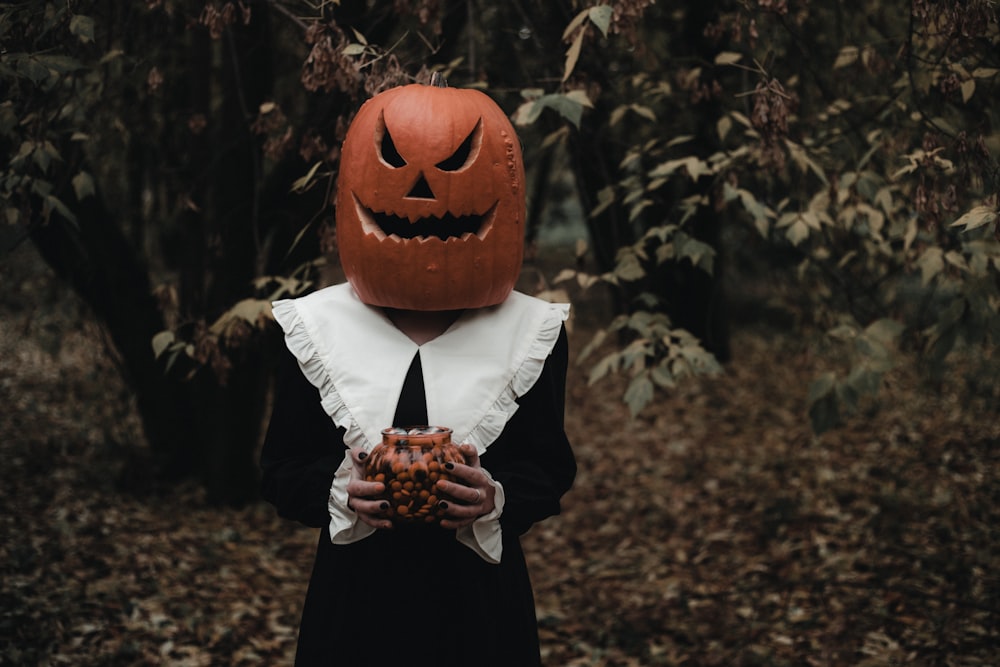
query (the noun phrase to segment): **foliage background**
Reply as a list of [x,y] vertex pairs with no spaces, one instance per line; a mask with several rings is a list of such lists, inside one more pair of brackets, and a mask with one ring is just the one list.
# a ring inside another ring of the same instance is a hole
[[483,87],[519,125],[529,169],[529,256],[521,288],[575,303],[571,430],[584,467],[564,516],[529,535],[546,650],[552,664],[981,664],[995,635],[996,342],[1000,331],[997,91],[1000,70],[998,10],[994,2],[729,0],[718,3],[436,0],[52,2],[29,0],[0,6],[0,121],[3,276],[2,362],[4,482],[13,492],[5,517],[4,658],[16,662],[254,661],[288,653],[313,537],[279,524],[256,501],[256,450],[267,413],[271,359],[280,342],[267,303],[338,280],[330,194],[339,167],[338,143],[359,102],[383,88],[443,71],[453,84]]
[[[761,319],[741,322],[733,341],[745,352],[728,364],[724,375],[690,380],[666,397],[655,412],[631,421],[625,405],[587,387],[585,365],[572,367],[567,427],[580,463],[580,475],[560,515],[533,528],[524,541],[536,595],[545,664],[554,667],[688,665],[992,665],[1000,635],[998,556],[1000,431],[995,415],[1000,395],[970,397],[967,385],[979,360],[967,358],[935,388],[907,364],[888,372],[880,410],[850,420],[846,426],[815,437],[805,420],[808,376],[838,358],[815,350],[794,333]],[[141,424],[90,312],[42,266],[20,259],[15,275],[7,271],[0,332],[0,398],[8,409],[0,423],[0,482],[5,490],[0,513],[0,663],[16,665],[262,665],[289,664],[318,532],[281,520],[264,503],[235,508],[209,506],[199,484],[163,485],[152,476],[150,451],[141,444]],[[581,303],[570,343],[577,350],[607,314],[606,303]],[[624,379],[612,377],[610,390],[623,390]]]

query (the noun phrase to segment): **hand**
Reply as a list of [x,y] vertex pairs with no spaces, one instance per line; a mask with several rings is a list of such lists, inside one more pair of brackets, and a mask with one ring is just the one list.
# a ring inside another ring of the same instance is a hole
[[353,464],[351,478],[346,488],[348,495],[347,507],[356,513],[361,521],[375,528],[388,529],[393,527],[392,522],[386,517],[386,511],[389,507],[388,501],[380,497],[385,490],[385,485],[380,482],[368,482],[364,480],[364,461],[368,455],[362,447],[357,447],[350,451]]
[[469,444],[461,444],[459,448],[466,460],[466,464],[456,463],[448,463],[445,467],[460,483],[444,481],[437,482],[438,490],[448,495],[452,500],[442,500],[439,504],[445,511],[440,523],[442,528],[455,529],[472,524],[478,517],[491,513],[495,508],[495,498],[496,490],[483,470],[475,447]]

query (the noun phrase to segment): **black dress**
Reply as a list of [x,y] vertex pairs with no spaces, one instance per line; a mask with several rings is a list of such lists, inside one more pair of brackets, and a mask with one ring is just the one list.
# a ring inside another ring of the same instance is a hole
[[[371,667],[426,664],[438,667],[528,667],[540,664],[536,617],[530,581],[519,539],[534,523],[559,512],[561,496],[571,487],[577,467],[563,427],[565,383],[568,350],[563,330],[537,382],[518,402],[519,407],[498,438],[481,457],[482,466],[504,487],[505,504],[501,518],[503,552],[500,564],[491,564],[455,539],[454,531],[420,526],[380,531],[349,545],[334,545],[329,538],[327,504],[332,479],[346,452],[342,432],[321,408],[316,388],[301,374],[290,352],[280,372],[274,410],[262,452],[263,494],[282,516],[322,529],[301,620],[296,665]],[[418,351],[407,374],[394,418],[397,425],[427,423],[425,399]]]

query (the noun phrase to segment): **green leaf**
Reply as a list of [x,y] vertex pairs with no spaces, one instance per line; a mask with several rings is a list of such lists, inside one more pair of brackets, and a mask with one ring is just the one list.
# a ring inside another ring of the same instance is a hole
[[649,199],[641,199],[631,206],[628,219],[630,223],[634,222],[641,215],[642,211],[654,204],[653,201]]
[[87,197],[95,195],[95,184],[90,174],[86,171],[82,171],[72,178],[72,183],[77,199],[82,200]]
[[581,89],[575,89],[568,92],[563,95],[570,101],[578,104],[583,107],[589,108],[593,108],[593,103],[588,96],[585,90]]
[[273,276],[263,276],[255,279],[254,284],[258,289],[261,289],[272,281],[277,283],[277,287],[267,296],[266,301],[271,302],[289,296],[293,297],[301,294],[311,286],[313,282],[306,280],[301,280],[293,277]]
[[311,185],[315,175],[322,163],[323,162],[316,162],[306,174],[293,182],[290,189],[292,192],[301,193],[306,191]]
[[76,59],[70,56],[62,55],[39,55],[34,57],[41,64],[50,70],[59,74],[64,74],[83,69],[83,65]]
[[166,330],[158,333],[152,338],[152,347],[155,358],[159,358],[168,347],[175,342],[175,336],[174,331]]
[[56,211],[72,224],[77,226],[77,219],[74,213],[59,199],[53,195],[49,194],[44,197],[45,204],[51,209]]
[[815,434],[821,434],[837,426],[840,422],[839,402],[836,390],[836,379],[834,373],[827,373],[812,382],[809,388],[809,406],[808,410],[811,424]]
[[951,223],[950,227],[963,227],[966,232],[992,223],[996,221],[999,216],[995,207],[987,206],[976,206]]
[[904,233],[904,251],[908,251],[917,237],[919,230],[917,222],[917,217],[915,216],[910,217],[906,225],[906,229]]
[[872,337],[862,335],[855,338],[855,348],[869,366],[880,371],[887,371],[893,367],[893,357],[888,347]]
[[597,5],[589,9],[588,16],[591,22],[601,31],[603,36],[607,37],[608,32],[613,14],[613,8],[609,5]]
[[665,389],[671,389],[676,387],[676,382],[674,377],[665,360],[651,369],[650,376],[654,383],[658,386]]
[[857,395],[870,396],[876,396],[881,386],[882,377],[882,373],[868,368],[861,367],[857,367],[850,373],[845,382],[846,385],[851,387]]
[[817,176],[824,185],[828,185],[828,180],[822,169],[809,155],[805,147],[790,140],[785,139],[785,143],[793,160],[803,173],[811,171]]
[[675,239],[676,255],[681,258],[686,258],[690,260],[693,265],[704,270],[707,274],[712,274],[714,267],[714,260],[716,253],[715,249],[709,245],[685,234],[678,234]]
[[568,79],[575,67],[581,52],[584,35],[584,31],[580,31],[570,46],[566,53],[565,65],[562,80],[564,82]]
[[650,178],[666,177],[683,167],[692,181],[697,181],[701,175],[712,175],[712,170],[708,163],[695,156],[685,157],[666,161],[651,170],[649,173]]
[[609,185],[601,189],[597,194],[598,203],[590,213],[590,217],[593,218],[598,216],[605,210],[615,202],[615,187]]
[[885,345],[893,345],[905,329],[905,325],[899,321],[888,318],[881,318],[868,325],[865,330],[866,335],[879,341]]
[[70,33],[76,36],[84,43],[89,43],[94,41],[95,27],[95,22],[93,18],[85,15],[75,15],[70,19],[69,28]]
[[566,281],[575,279],[577,275],[577,271],[573,269],[566,268],[561,270],[560,272],[552,281],[553,284],[558,284]]
[[788,227],[786,231],[786,236],[793,245],[797,246],[809,236],[809,226],[801,216],[796,216],[795,220]]
[[547,94],[522,104],[514,115],[515,123],[522,126],[534,123],[546,108],[553,109],[578,128],[582,117],[584,105],[579,101],[578,96],[574,97],[562,94]]
[[732,127],[732,122],[731,118],[727,116],[724,116],[719,118],[716,124],[716,130],[719,137],[720,141],[724,141]]
[[827,372],[822,375],[811,382],[808,391],[808,402],[811,404],[828,395],[834,391],[836,384],[836,375],[832,372]]
[[31,155],[35,149],[35,143],[31,141],[23,141],[17,153],[11,158],[10,162],[11,166],[15,166],[24,161],[27,157]]
[[621,368],[628,370],[633,369],[637,371],[645,367],[647,358],[652,352],[652,348],[648,339],[644,338],[640,338],[631,342],[619,355]]
[[942,271],[945,265],[942,248],[935,246],[930,246],[923,254],[917,262],[917,265],[921,272],[921,280],[922,286],[926,287],[936,275]]
[[845,46],[840,49],[840,51],[833,65],[833,69],[837,69],[848,66],[856,62],[858,59],[860,51],[857,46]]
[[714,64],[719,65],[733,65],[739,62],[742,58],[743,54],[736,52],[721,52],[714,58]]
[[619,354],[615,351],[605,356],[596,364],[592,367],[588,377],[588,385],[592,385],[607,375],[608,373],[617,369],[619,360]]
[[47,173],[54,157],[58,160],[58,154],[55,156],[42,145],[37,143],[32,154],[32,159],[33,161],[43,173]]
[[568,95],[559,95],[544,96],[539,102],[542,106],[551,108],[558,112],[561,116],[578,128],[580,124],[584,107],[579,101]]
[[944,258],[948,264],[965,271],[969,270],[968,264],[963,255],[956,251],[952,250],[944,253]]
[[13,106],[11,102],[8,102],[0,104],[0,135],[8,135],[11,140],[15,139],[12,132],[18,125],[18,118],[17,113],[13,110]]
[[857,328],[850,324],[841,324],[827,331],[827,335],[836,340],[843,341],[853,340],[858,334]]
[[600,329],[596,331],[591,340],[582,350],[577,360],[578,364],[588,357],[591,353],[602,345],[606,339],[608,334],[607,330],[603,329]]
[[562,36],[562,40],[567,40],[574,30],[582,26],[583,22],[588,19],[590,9],[584,9],[574,17],[564,30]]
[[960,88],[962,96],[963,103],[968,102],[974,93],[976,88],[976,84],[975,80],[970,78],[964,81],[960,84]]
[[638,115],[652,122],[656,122],[657,118],[653,110],[647,106],[638,104],[631,104],[627,107],[629,109]]
[[633,378],[626,390],[623,399],[628,406],[632,417],[635,418],[641,411],[645,407],[652,401],[654,393],[654,385],[649,376],[648,371],[640,374]]
[[242,320],[254,326],[258,325],[262,320],[271,319],[271,305],[268,300],[262,299],[246,298],[238,302],[215,321],[209,329],[211,333],[221,335],[228,331],[234,320]]
[[53,186],[49,181],[39,178],[30,179],[32,193],[44,199],[46,197],[53,191]]
[[50,70],[32,57],[22,57],[17,62],[17,70],[18,74],[38,84],[46,80],[50,77]]
[[853,386],[846,382],[837,384],[835,390],[835,407],[839,410],[842,405],[845,412],[849,414],[856,412],[860,394]]
[[544,150],[558,143],[565,143],[569,135],[569,128],[565,126],[562,126],[551,132],[543,139],[539,147]]
[[614,270],[614,274],[619,278],[626,281],[633,281],[638,280],[644,277],[646,273],[640,262],[638,257],[634,253],[629,253],[622,256],[619,260]]
[[100,60],[98,64],[100,65],[104,65],[125,55],[124,51],[120,49],[112,49],[105,54]]
[[186,346],[179,343],[169,348],[167,362],[164,368],[164,373],[169,373],[182,353],[186,351]]
[[655,252],[655,256],[657,264],[662,264],[675,258],[675,250],[673,242],[667,242],[658,245]]
[[727,183],[724,189],[725,195],[728,200],[734,197],[738,197],[744,209],[753,217],[754,221],[755,227],[761,235],[766,238],[769,230],[768,208],[760,203],[750,191],[742,188],[733,188]]

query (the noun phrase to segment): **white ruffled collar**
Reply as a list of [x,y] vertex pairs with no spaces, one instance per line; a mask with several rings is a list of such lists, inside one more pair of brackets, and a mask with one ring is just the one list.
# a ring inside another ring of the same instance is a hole
[[273,305],[274,316],[285,332],[286,343],[308,379],[319,389],[322,406],[338,426],[345,428],[345,445],[370,449],[381,441],[381,429],[391,424],[408,367],[419,349],[429,423],[452,427],[454,441],[474,444],[481,454],[500,434],[517,407],[516,398],[526,393],[538,378],[570,309],[567,304],[553,304],[516,292],[496,307],[466,311],[445,333],[420,347],[394,326],[381,310],[362,303],[347,283],[329,287],[297,299],[277,301]]

